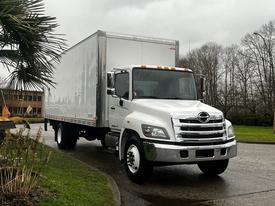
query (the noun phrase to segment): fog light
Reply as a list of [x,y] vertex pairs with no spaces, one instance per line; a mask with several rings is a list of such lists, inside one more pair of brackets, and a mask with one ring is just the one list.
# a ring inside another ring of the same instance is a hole
[[220,152],[221,156],[225,156],[226,154],[227,149],[226,148],[222,148]]
[[188,158],[189,155],[187,150],[181,150],[180,153],[181,158]]

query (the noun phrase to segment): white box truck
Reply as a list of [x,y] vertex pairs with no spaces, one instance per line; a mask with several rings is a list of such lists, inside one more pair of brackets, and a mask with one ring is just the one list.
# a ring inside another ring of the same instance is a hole
[[55,65],[56,69],[54,76],[57,88],[47,88],[45,98],[45,130],[48,122],[53,127],[57,144],[60,149],[73,149],[79,137],[83,137],[89,140],[100,139],[103,146],[118,152],[121,163],[125,164],[125,169],[130,179],[136,182],[143,182],[152,172],[153,166],[160,165],[185,164],[197,164],[203,173],[210,175],[218,175],[226,170],[229,159],[237,155],[237,147],[233,128],[230,122],[225,119],[222,112],[201,102],[204,80],[200,79],[196,84],[193,72],[189,69],[175,67],[179,54],[179,46],[178,41],[172,40],[117,34],[102,31],[98,31],[62,54],[60,63]]

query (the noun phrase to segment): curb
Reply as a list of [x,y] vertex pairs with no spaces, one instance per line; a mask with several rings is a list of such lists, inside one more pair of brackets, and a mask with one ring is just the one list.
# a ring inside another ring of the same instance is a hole
[[114,198],[115,206],[121,206],[122,202],[121,204],[121,196],[120,191],[118,187],[118,186],[113,178],[109,175],[98,170],[101,173],[107,178],[110,184],[111,189],[113,193]]
[[260,141],[246,141],[240,140],[242,141],[237,141],[237,143],[241,143],[252,144],[262,144],[271,145],[275,145],[275,142]]

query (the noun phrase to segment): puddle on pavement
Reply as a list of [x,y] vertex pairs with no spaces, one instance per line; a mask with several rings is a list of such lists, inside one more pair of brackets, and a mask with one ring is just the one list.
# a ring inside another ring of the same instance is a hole
[[148,205],[153,206],[190,206],[212,206],[203,202],[208,200],[200,200],[182,199],[171,199],[160,196],[146,195],[139,195],[139,197],[145,200],[151,204]]

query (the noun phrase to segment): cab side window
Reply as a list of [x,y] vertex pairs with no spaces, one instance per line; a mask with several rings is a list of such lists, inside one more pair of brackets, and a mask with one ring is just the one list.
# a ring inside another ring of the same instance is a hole
[[115,88],[116,94],[117,96],[128,100],[129,98],[129,73],[120,73],[115,75]]

